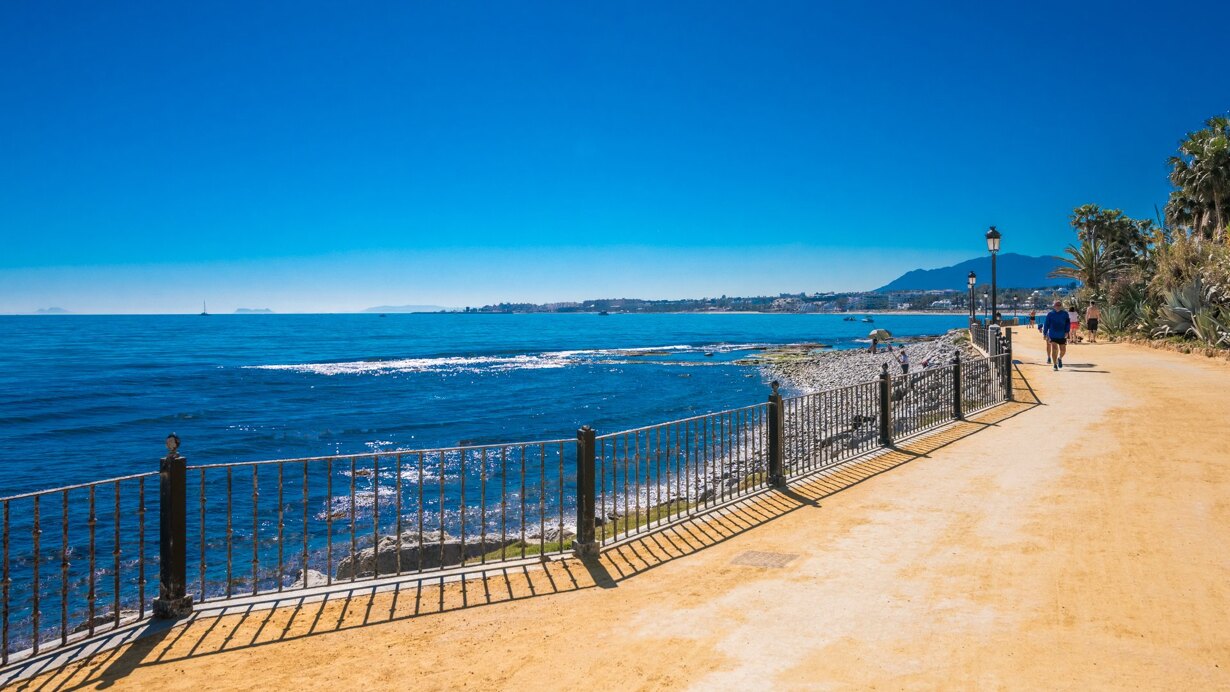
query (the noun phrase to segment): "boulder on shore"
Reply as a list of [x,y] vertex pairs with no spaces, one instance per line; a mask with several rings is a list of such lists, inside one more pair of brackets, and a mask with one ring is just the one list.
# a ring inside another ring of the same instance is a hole
[[402,532],[400,542],[395,535],[382,536],[376,546],[363,549],[339,561],[334,580],[348,579],[353,577],[393,574],[420,569],[428,569],[459,564],[465,559],[474,558],[514,543],[515,539],[502,540],[498,537],[488,537],[484,540],[468,536],[464,546],[459,538],[437,532],[424,533],[421,545],[417,532]]
[[327,575],[319,571],[308,569],[306,572],[306,580],[304,574],[304,570],[299,570],[294,581],[290,588],[313,588],[328,585],[328,580]]

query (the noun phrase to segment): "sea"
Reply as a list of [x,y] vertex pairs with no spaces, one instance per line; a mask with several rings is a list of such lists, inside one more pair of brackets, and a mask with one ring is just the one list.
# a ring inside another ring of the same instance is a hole
[[765,401],[770,388],[758,368],[737,362],[771,345],[818,342],[835,349],[865,347],[868,330],[881,327],[900,337],[938,334],[964,325],[964,315],[876,315],[874,325],[830,314],[410,314],[71,316],[0,316],[0,497],[157,469],[167,434],[175,432],[191,465],[573,437],[582,424],[604,433]]

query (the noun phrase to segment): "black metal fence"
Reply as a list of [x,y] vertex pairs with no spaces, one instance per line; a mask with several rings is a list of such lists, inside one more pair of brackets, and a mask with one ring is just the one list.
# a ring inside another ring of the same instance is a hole
[[595,540],[604,545],[643,532],[766,487],[769,455],[769,419],[771,404],[759,404],[595,437],[594,462]]
[[199,602],[433,570],[568,550],[564,536],[576,506],[567,488],[575,486],[575,442],[562,440],[184,467],[189,480],[188,557],[187,591]]
[[0,661],[7,664],[16,651],[28,650],[32,654],[148,616],[147,575],[158,573],[159,549],[147,541],[158,537],[157,525],[149,522],[159,516],[158,473],[147,473],[7,497],[0,500],[0,521],[3,525],[0,590]]
[[[3,525],[2,638],[0,650],[4,663],[152,615],[177,617],[199,603],[528,558],[575,551],[584,554],[867,453],[1011,399],[1011,341],[998,356],[957,361],[895,376],[885,368],[878,380],[786,398],[774,388],[765,403],[603,435],[584,427],[575,439],[193,466],[172,450],[157,474],[149,473],[0,499]],[[150,606],[147,579],[157,573],[157,599]],[[158,547],[146,545],[157,534]]]
[[969,330],[971,341],[974,345],[985,353],[989,353],[989,330],[988,325],[976,320],[971,320]]
[[878,382],[871,381],[800,396],[783,399],[784,461],[784,475],[794,476],[825,468],[876,449],[880,446],[878,422],[880,418],[881,404]]

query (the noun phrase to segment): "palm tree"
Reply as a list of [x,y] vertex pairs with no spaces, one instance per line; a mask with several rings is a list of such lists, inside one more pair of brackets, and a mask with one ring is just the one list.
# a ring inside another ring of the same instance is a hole
[[1151,221],[1133,219],[1119,209],[1105,209],[1095,204],[1086,204],[1074,209],[1070,218],[1070,223],[1075,230],[1079,241],[1102,246],[1106,252],[1116,254],[1124,262],[1135,262],[1142,265],[1147,263],[1155,238],[1155,228]]
[[1109,250],[1104,240],[1087,239],[1081,241],[1079,245],[1070,245],[1064,250],[1068,256],[1062,259],[1064,265],[1057,268],[1049,275],[1054,278],[1067,278],[1077,280],[1097,294],[1101,291],[1105,283],[1129,266],[1119,253]]
[[1227,233],[1227,218],[1225,207],[1230,200],[1230,117],[1213,117],[1206,122],[1206,128],[1191,133],[1180,143],[1178,155],[1170,157],[1170,181],[1176,188],[1167,207],[1167,216],[1189,227],[1197,237],[1210,238],[1218,242],[1225,242]]

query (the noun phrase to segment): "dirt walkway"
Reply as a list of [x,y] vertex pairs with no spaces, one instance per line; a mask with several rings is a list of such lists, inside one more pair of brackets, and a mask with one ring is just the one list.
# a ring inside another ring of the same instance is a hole
[[[574,559],[454,585],[411,584],[400,591],[190,623],[25,684],[31,688],[290,689],[483,688],[562,689],[934,687],[1084,688],[1098,687],[1230,688],[1230,368],[1196,358],[1122,345],[1076,345],[1061,373],[1039,364],[1041,346],[1028,334],[1017,347],[1021,371],[1042,405],[1012,405],[892,453],[756,501],[717,520],[690,524],[627,546],[588,566]],[[780,568],[733,564],[748,551],[794,555]]]

